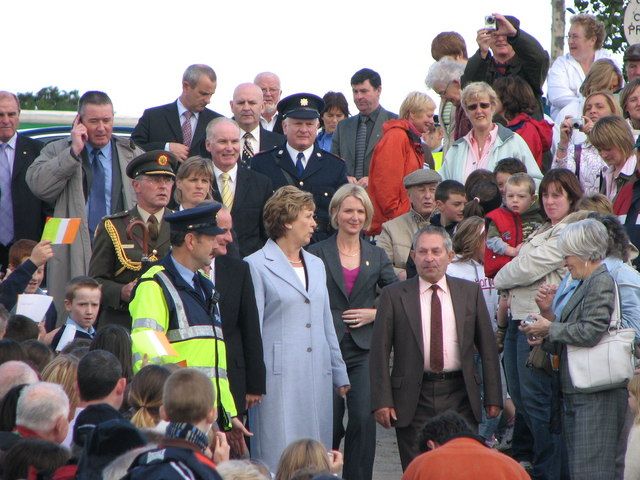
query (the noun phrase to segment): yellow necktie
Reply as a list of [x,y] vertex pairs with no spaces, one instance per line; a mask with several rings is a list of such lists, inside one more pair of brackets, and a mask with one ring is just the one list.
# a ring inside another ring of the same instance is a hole
[[230,181],[230,177],[228,173],[224,172],[219,175],[222,181],[222,189],[221,193],[222,197],[222,201],[224,205],[227,209],[231,210],[233,202],[233,194],[231,190]]

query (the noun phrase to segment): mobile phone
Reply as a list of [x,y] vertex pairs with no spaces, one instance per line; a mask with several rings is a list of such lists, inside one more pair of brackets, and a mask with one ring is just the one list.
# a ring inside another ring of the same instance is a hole
[[439,117],[436,113],[433,117],[434,126],[437,127],[441,126],[440,125]]

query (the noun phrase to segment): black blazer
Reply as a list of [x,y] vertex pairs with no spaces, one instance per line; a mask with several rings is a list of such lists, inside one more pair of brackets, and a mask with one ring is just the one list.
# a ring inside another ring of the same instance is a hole
[[245,411],[245,397],[246,393],[258,395],[264,394],[266,390],[265,381],[266,373],[263,355],[263,347],[260,329],[259,318],[253,285],[248,264],[242,260],[224,256],[215,258],[215,271],[216,289],[220,294],[219,305],[227,356],[227,368],[231,391],[239,413]]
[[[146,109],[135,128],[131,136],[134,142],[145,151],[154,150],[164,150],[167,142],[183,143],[183,136],[176,101],[166,105]],[[205,108],[199,115],[188,156],[199,155],[209,159],[209,154],[205,149],[206,127],[210,121],[223,115]]]
[[[238,170],[236,182],[236,189],[231,213],[233,221],[234,241],[238,244],[240,256],[245,257],[253,253],[263,247],[268,237],[265,230],[262,218],[264,205],[273,193],[272,181],[267,177],[238,164]],[[220,203],[222,200],[217,181],[213,181],[213,199]]]
[[272,132],[266,129],[260,125],[260,131],[259,152],[266,151],[281,145],[287,140],[282,134]]
[[27,169],[39,155],[44,143],[18,134],[17,138],[12,177],[12,193],[14,224],[14,239],[30,239],[36,241],[40,240],[47,216],[53,216],[53,207],[37,198],[27,185],[25,178]]
[[327,285],[334,324],[339,342],[348,330],[355,343],[362,349],[369,349],[373,328],[373,323],[357,328],[348,328],[342,319],[342,314],[345,310],[357,308],[374,308],[377,295],[377,287],[381,288],[398,280],[389,259],[384,250],[371,244],[363,239],[360,240],[361,247],[360,270],[350,295],[346,293],[340,259],[336,241],[337,237],[333,235],[327,239],[312,245],[308,248],[309,252],[321,258],[325,264]]

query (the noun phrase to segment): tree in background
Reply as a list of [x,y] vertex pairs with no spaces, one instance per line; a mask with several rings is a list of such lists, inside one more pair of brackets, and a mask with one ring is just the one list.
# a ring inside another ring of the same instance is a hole
[[552,6],[552,14],[551,43],[550,54],[552,62],[558,57],[563,55],[564,51],[565,35],[565,0],[551,0]]
[[43,110],[66,111],[73,111],[77,110],[79,98],[78,90],[65,91],[53,86],[41,88],[37,93],[30,92],[18,93],[17,95],[20,101],[22,110]]
[[610,50],[615,53],[622,52],[627,48],[628,44],[624,36],[624,28],[623,24],[624,18],[624,13],[627,1],[623,0],[574,0],[575,11],[571,8],[566,9],[571,13],[586,13],[595,15],[600,20],[604,22],[606,31],[606,35],[603,48]]

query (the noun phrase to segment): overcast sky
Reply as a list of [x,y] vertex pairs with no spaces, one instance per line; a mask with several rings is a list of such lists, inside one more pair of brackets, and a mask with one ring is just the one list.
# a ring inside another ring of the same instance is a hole
[[304,91],[322,95],[328,90],[343,91],[351,102],[349,79],[354,72],[366,65],[382,75],[383,90],[381,104],[396,112],[407,93],[414,90],[427,91],[423,80],[432,61],[429,43],[439,31],[456,30],[465,37],[470,55],[477,49],[476,32],[483,24],[485,15],[494,12],[518,16],[523,29],[535,36],[548,51],[550,43],[551,0],[439,1],[400,0],[390,1],[325,0],[318,2],[287,0],[217,0],[147,1],[139,0],[100,2],[81,0],[58,1],[4,1],[2,29],[5,45],[1,70],[2,88],[15,92],[36,91],[45,86],[53,85],[65,90],[104,90],[111,96],[117,113],[139,116],[145,108],[170,102],[179,96],[181,75],[190,63],[210,64],[218,74],[218,86],[210,107],[227,116],[232,92],[237,84],[252,80],[257,72],[268,70],[278,73],[282,81],[283,95]]

